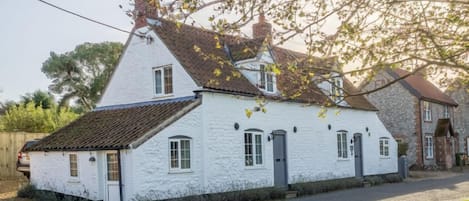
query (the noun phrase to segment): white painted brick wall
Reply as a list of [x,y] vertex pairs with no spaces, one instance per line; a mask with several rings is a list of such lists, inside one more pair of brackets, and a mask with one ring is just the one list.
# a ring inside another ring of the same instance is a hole
[[[130,40],[127,48],[121,57],[122,58],[115,71],[97,107],[121,104],[125,104],[157,100],[179,97],[189,96],[193,95],[193,90],[197,89],[198,87],[189,75],[154,32],[149,32],[149,35],[154,39],[152,43],[147,43],[147,39],[142,39],[134,35]],[[155,97],[154,92],[153,67],[167,65],[172,63],[173,71],[173,95],[168,97]]]
[[[97,162],[89,162],[90,155],[96,157],[96,152],[87,152],[31,152],[31,183],[35,185],[38,189],[49,190],[71,195],[82,197],[93,200],[104,199],[99,195],[98,176],[98,166]],[[78,178],[74,178],[70,177],[69,160],[69,153],[76,153],[78,158],[78,170],[79,168]]]

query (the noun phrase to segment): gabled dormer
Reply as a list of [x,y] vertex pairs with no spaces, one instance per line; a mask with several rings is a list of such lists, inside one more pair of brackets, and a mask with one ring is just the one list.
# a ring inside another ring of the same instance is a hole
[[345,94],[344,91],[344,78],[337,73],[331,73],[327,75],[323,75],[318,79],[324,79],[323,81],[318,84],[318,86],[323,92],[325,94],[336,104],[342,106],[349,106],[345,100],[344,99]]
[[266,94],[276,94],[278,90],[277,87],[277,79],[275,74],[272,69],[274,62],[271,55],[269,51],[259,52],[256,57],[235,62],[235,66],[241,73],[244,76],[255,86],[261,91]]

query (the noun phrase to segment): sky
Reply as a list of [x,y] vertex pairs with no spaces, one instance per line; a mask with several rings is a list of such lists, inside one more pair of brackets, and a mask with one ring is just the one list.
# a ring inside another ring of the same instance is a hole
[[[90,22],[51,7],[36,0],[0,0],[2,25],[0,33],[0,102],[11,100],[17,101],[23,95],[39,89],[47,91],[50,81],[41,71],[42,63],[49,57],[50,52],[61,53],[73,50],[76,46],[85,42],[93,42],[114,41],[123,43],[127,40],[128,34]],[[93,19],[130,31],[132,27],[131,20],[119,6],[120,4],[129,8],[128,0],[45,0],[51,3]]]

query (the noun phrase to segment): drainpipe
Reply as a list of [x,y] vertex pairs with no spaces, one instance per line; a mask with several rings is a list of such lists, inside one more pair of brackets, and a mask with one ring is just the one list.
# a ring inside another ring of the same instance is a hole
[[119,189],[120,201],[123,201],[123,196],[122,181],[121,160],[120,151],[118,148],[117,153],[118,166],[119,172]]
[[[419,112],[418,116],[420,128],[420,134],[421,150],[421,157],[422,167],[423,169],[425,165],[424,164],[425,153],[423,152],[425,151],[424,146],[424,142],[423,137],[424,139],[423,132],[423,127],[422,118],[421,103],[421,99],[419,99],[418,102],[418,112]],[[434,141],[435,143],[435,140]]]

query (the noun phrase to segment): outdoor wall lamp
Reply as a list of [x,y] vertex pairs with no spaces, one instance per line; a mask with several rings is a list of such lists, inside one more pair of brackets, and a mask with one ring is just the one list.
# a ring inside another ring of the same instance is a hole
[[234,124],[234,129],[237,130],[239,129],[239,125],[236,121]]
[[331,130],[331,124],[328,124],[328,130]]
[[95,162],[96,160],[97,159],[93,156],[92,155],[89,159],[90,162]]
[[269,133],[268,137],[267,135],[267,140],[270,141],[274,139],[274,135],[272,131],[271,133]]
[[297,127],[295,125],[293,128],[293,132],[296,133],[297,131]]

